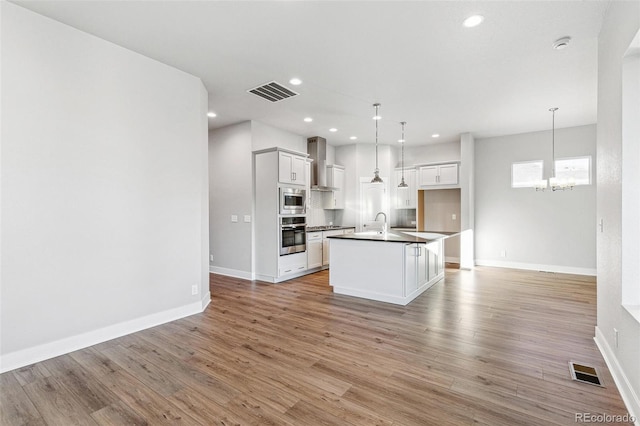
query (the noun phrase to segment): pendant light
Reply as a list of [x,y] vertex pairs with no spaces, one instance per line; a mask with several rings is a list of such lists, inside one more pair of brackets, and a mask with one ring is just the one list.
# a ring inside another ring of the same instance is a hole
[[401,144],[401,181],[398,186],[398,188],[408,188],[408,184],[405,183],[404,176],[404,153],[405,133],[404,133],[406,122],[401,122],[402,130],[402,137],[399,141]]
[[[555,112],[560,108],[554,107],[549,109],[550,112],[552,112],[552,171],[551,176],[548,181],[549,181],[549,185],[552,191],[564,190],[568,189],[572,190],[575,183],[573,179],[568,180],[559,178],[556,177],[555,162]],[[543,179],[534,185],[535,191],[544,191],[547,187],[547,180]]]
[[378,121],[382,118],[379,114],[379,110],[380,104],[378,103],[373,104],[375,110],[375,114],[373,118],[375,121],[375,165],[374,176],[370,183],[383,183],[383,180],[379,177],[378,158]]

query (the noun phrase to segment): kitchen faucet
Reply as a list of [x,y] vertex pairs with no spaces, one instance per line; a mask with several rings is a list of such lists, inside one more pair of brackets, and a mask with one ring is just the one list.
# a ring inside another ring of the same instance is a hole
[[385,213],[381,211],[377,213],[374,219],[374,221],[377,221],[379,215],[383,215],[384,219],[383,229],[382,233],[386,233],[387,231],[387,217]]

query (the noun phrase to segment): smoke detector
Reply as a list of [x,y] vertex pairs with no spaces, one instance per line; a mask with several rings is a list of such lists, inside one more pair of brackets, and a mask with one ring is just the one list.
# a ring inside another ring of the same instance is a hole
[[557,40],[552,44],[553,48],[557,50],[561,50],[567,47],[571,41],[571,37],[566,36],[568,37],[563,37]]

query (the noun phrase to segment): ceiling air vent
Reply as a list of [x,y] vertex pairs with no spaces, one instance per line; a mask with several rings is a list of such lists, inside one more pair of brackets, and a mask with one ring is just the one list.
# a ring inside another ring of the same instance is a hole
[[282,85],[274,81],[268,83],[251,89],[248,92],[267,100],[271,102],[277,102],[297,95],[299,94]]

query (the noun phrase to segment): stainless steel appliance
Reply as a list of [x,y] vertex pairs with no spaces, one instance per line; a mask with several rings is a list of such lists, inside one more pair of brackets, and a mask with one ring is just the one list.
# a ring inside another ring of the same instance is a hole
[[293,216],[289,217],[282,217],[280,225],[280,256],[284,255],[306,251],[306,217],[302,216]]
[[306,198],[306,190],[297,188],[290,188],[282,187],[280,190],[280,214],[305,214]]

